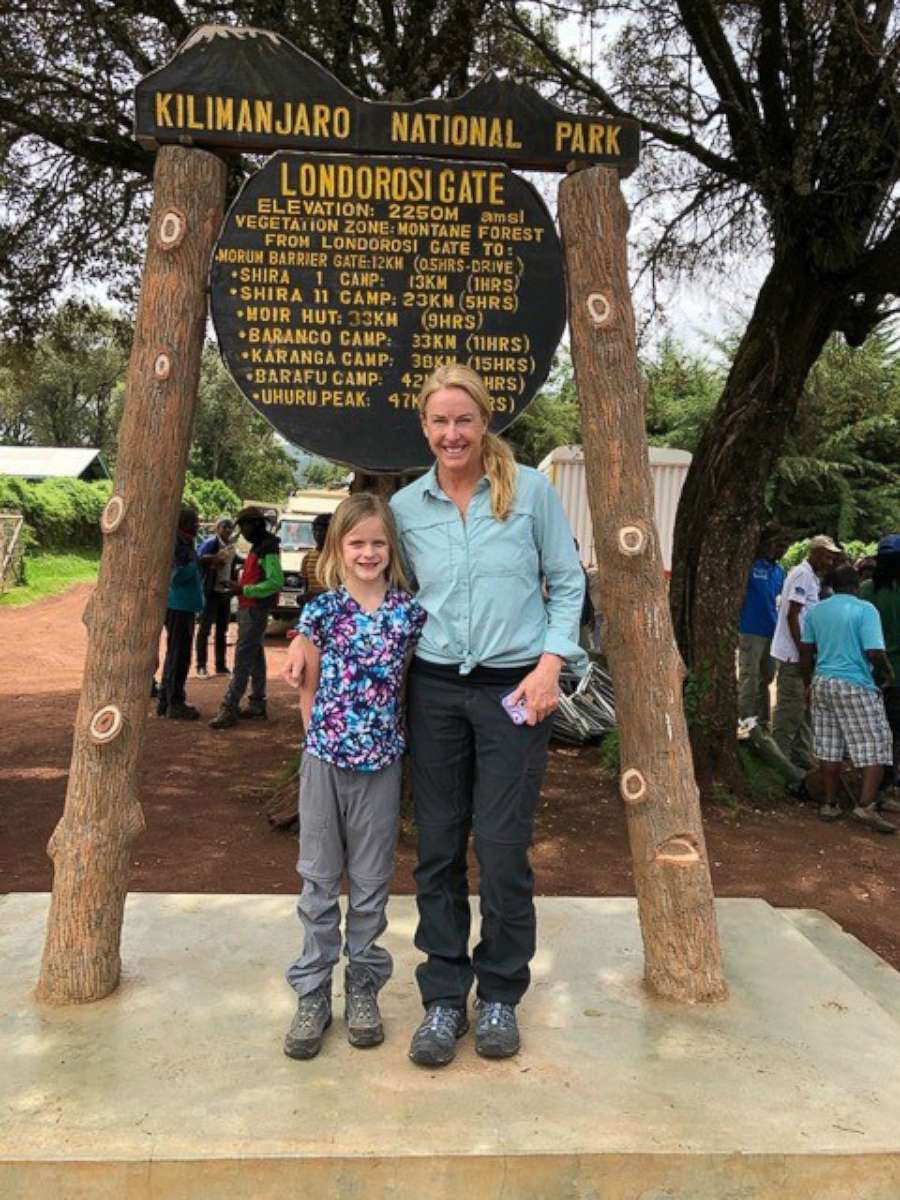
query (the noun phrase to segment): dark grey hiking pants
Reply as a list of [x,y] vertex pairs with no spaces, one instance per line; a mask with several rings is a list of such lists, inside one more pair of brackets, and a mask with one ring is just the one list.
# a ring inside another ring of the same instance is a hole
[[[550,718],[533,727],[514,725],[499,703],[512,687],[444,681],[410,671],[408,705],[415,817],[418,830],[418,864],[415,872],[419,921],[414,944],[428,956],[416,972],[423,1002],[464,1006],[474,979],[480,999],[516,1004],[530,983],[529,963],[535,953],[536,931],[532,873],[528,853],[532,837],[533,819],[542,784],[551,730]],[[469,956],[470,914],[466,856],[471,829],[480,870],[481,938]]]
[[265,703],[267,681],[264,639],[268,621],[269,609],[261,606],[239,608],[238,621],[238,640],[236,645],[232,679],[222,702],[236,709],[239,705],[249,681],[251,685],[250,700],[260,704]]

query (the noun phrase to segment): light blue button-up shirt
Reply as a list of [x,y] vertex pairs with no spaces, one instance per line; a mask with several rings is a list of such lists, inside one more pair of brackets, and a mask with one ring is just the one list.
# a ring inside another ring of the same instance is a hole
[[483,476],[469,504],[465,520],[438,484],[436,468],[395,494],[391,501],[405,559],[418,590],[417,598],[428,615],[416,652],[417,656],[439,664],[460,664],[460,674],[468,674],[476,665],[507,668],[532,664],[545,652],[561,656],[575,671],[584,671],[588,658],[577,642],[584,594],[584,575],[561,501],[548,479],[533,468],[518,466],[515,498],[506,521],[498,521],[491,512],[489,480]]

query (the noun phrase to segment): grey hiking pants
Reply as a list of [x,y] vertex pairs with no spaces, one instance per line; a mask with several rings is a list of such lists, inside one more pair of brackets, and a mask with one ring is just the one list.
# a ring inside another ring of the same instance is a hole
[[265,704],[267,680],[264,639],[269,617],[269,607],[255,605],[238,609],[238,636],[231,682],[223,700],[224,704],[234,708],[238,707],[246,689],[248,680],[251,684],[250,700],[259,704]]
[[306,753],[301,767],[299,808],[300,846],[298,869],[304,881],[297,909],[305,933],[302,955],[289,967],[285,978],[300,996],[328,983],[341,952],[340,885],[345,869],[350,886],[344,952],[349,961],[348,973],[360,979],[367,978],[379,989],[389,980],[394,965],[390,953],[376,942],[387,926],[386,910],[398,831],[401,782],[401,760],[375,772],[343,770]]
[[804,770],[808,770],[815,766],[815,760],[809,710],[806,699],[806,690],[801,669],[799,663],[777,661],[776,692],[776,702],[772,717],[772,735],[781,752],[790,762]]
[[739,634],[739,655],[738,718],[742,719],[756,716],[761,725],[769,721],[769,687],[775,677],[775,660],[770,657],[771,639],[760,635]]

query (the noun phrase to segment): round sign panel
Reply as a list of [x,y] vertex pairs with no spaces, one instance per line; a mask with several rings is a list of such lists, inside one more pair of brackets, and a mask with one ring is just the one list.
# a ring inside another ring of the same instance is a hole
[[435,367],[447,361],[464,361],[482,375],[494,402],[493,430],[500,431],[518,417],[546,377],[565,322],[565,289],[560,245],[548,210],[532,186],[503,166],[421,159],[281,153],[275,155],[244,185],[228,213],[213,255],[211,278],[212,316],[224,361],[246,397],[288,441],[327,458],[371,471],[400,471],[425,466],[430,460],[414,401],[423,382]]

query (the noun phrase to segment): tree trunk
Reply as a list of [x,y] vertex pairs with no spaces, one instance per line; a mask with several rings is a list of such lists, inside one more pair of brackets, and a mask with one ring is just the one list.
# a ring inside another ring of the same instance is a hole
[[707,855],[682,703],[683,667],[674,644],[662,561],[657,538],[626,256],[627,213],[615,171],[596,167],[571,176],[560,185],[560,217],[567,262],[572,353],[581,408],[586,471],[601,587],[605,645],[615,690],[621,765],[620,791],[625,802],[645,957],[645,982],[654,993],[668,999],[691,1002],[723,999],[726,993]]
[[47,848],[54,863],[54,887],[37,997],[60,1005],[101,999],[117,986],[120,970],[119,946],[132,840],[145,828],[138,793],[140,759],[152,677],[163,616],[195,403],[206,318],[206,285],[210,253],[224,213],[225,167],[217,157],[202,151],[167,146],[158,153],[147,253],[127,381],[113,495],[100,520],[105,539],[98,583],[85,615],[89,639],[64,812]]
[[695,454],[680,501],[675,529],[670,599],[679,648],[690,670],[693,713],[691,734],[698,782],[704,795],[711,795],[716,782],[740,790],[743,781],[737,765],[735,732],[737,719],[735,664],[738,618],[762,523],[766,486],[797,408],[804,382],[834,326],[840,296],[811,275],[800,258],[783,255],[775,263],[759,294],[756,308],[741,342],[721,398]]

